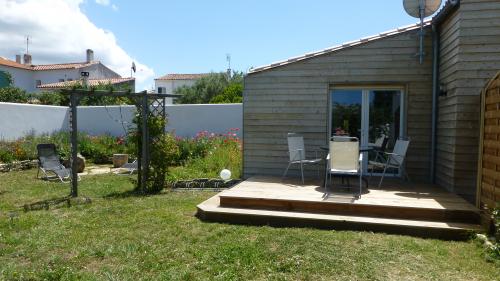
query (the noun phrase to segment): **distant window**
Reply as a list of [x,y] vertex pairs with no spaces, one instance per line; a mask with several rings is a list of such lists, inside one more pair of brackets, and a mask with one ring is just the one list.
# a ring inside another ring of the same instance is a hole
[[72,78],[68,78],[67,81],[73,81],[73,79]]
[[40,86],[42,84],[41,80],[36,80],[36,86]]
[[163,94],[161,93],[165,93],[164,88],[165,87],[158,87],[158,93]]
[[64,82],[64,79],[59,79],[59,82]]

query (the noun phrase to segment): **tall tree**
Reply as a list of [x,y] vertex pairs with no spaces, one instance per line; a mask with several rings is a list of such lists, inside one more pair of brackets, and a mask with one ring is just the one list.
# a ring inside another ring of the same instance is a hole
[[[243,72],[233,72],[233,74],[230,78],[226,73],[222,72],[220,73],[211,73],[197,80],[193,86],[183,86],[176,89],[174,93],[180,95],[180,97],[176,99],[176,103],[181,104],[193,104],[212,103],[211,101],[218,103],[225,100],[225,98],[221,97],[214,99],[216,96],[223,95],[228,87],[234,88],[234,85],[241,85],[241,90],[243,83]],[[231,94],[235,94],[241,96],[242,91],[232,91]],[[237,98],[233,98],[232,100],[237,100]]]

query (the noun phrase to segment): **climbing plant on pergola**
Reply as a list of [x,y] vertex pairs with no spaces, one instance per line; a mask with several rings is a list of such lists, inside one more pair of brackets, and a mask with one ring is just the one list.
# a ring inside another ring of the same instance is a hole
[[93,89],[66,89],[61,92],[70,96],[70,114],[69,118],[71,145],[71,156],[70,160],[71,166],[71,197],[78,197],[77,151],[78,149],[78,140],[77,136],[78,132],[78,121],[77,107],[82,98],[89,97],[124,97],[129,99],[136,107],[139,119],[136,125],[141,127],[139,131],[141,140],[138,144],[137,151],[137,161],[138,165],[137,182],[137,186],[140,191],[146,193],[146,184],[148,180],[150,168],[150,145],[153,140],[149,134],[148,123],[148,119],[154,117],[160,117],[166,120],[165,98],[170,97],[178,97],[178,95],[162,94],[148,93],[144,91],[137,93],[129,91],[97,90]]

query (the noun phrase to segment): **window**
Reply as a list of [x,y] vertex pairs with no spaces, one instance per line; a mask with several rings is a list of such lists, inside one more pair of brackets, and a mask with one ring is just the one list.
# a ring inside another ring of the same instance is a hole
[[73,81],[73,79],[72,78],[68,78],[67,81]]
[[161,94],[162,92],[163,94],[162,90],[162,87],[158,87],[158,88],[157,92]]
[[42,80],[36,80],[36,86],[40,86],[42,84],[41,81]]
[[59,79],[59,82],[64,82],[66,80],[62,79]]

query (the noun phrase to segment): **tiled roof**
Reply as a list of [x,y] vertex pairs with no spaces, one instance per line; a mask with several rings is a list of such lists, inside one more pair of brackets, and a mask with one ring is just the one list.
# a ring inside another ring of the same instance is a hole
[[[362,38],[358,40],[353,41],[344,43],[343,44],[331,47],[315,52],[307,53],[303,55],[272,63],[268,65],[261,66],[249,69],[249,74],[263,71],[277,67],[287,65],[299,61],[315,57],[337,51],[351,47],[356,46],[377,40],[400,34],[408,31],[415,30],[420,28],[420,23],[410,25],[401,27],[395,29],[380,33],[376,35]],[[432,22],[430,20],[426,20],[424,23],[425,26],[429,26]]]
[[[128,77],[130,78],[121,78],[99,79],[89,79],[88,81],[88,85],[91,86],[105,85],[109,84],[113,85],[133,81],[136,79],[132,77]],[[44,89],[57,89],[70,88],[76,86],[82,85],[82,81],[80,80],[75,80],[73,81],[68,81],[52,83],[44,84],[37,86],[37,88]]]
[[203,77],[208,75],[207,73],[204,73],[200,74],[168,74],[155,79],[156,80],[195,80]]
[[0,65],[2,65],[12,67],[25,69],[32,70],[31,66],[21,64],[14,61],[12,61],[2,57],[0,57]]
[[55,64],[35,65],[32,66],[33,70],[50,70],[71,69],[76,69],[85,67],[100,63],[98,62],[100,61],[95,61],[91,62],[85,62],[69,63]]
[[99,61],[94,61],[89,63],[85,62],[70,63],[52,64],[33,65],[29,65],[21,64],[11,60],[1,57],[0,58],[0,65],[1,65],[18,68],[37,71],[50,70],[73,69],[77,69],[81,68],[100,63]]

